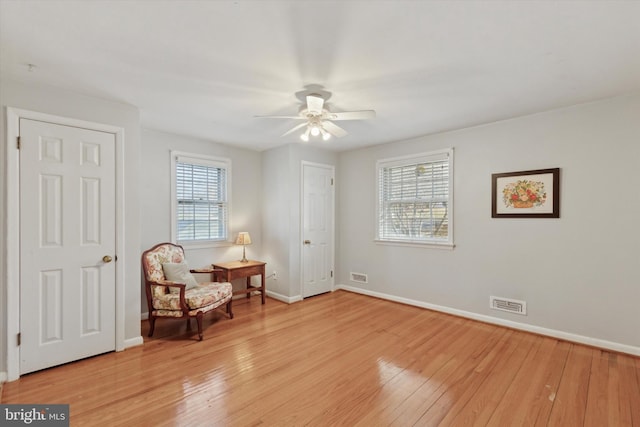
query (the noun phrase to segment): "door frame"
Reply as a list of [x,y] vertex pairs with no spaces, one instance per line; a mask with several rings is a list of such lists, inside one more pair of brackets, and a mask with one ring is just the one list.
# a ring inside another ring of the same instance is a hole
[[305,167],[309,166],[331,170],[334,182],[332,194],[332,202],[333,208],[331,212],[331,232],[332,236],[331,255],[331,262],[334,272],[332,279],[331,292],[335,291],[335,249],[336,243],[335,228],[335,215],[336,207],[335,203],[336,193],[336,183],[335,172],[336,168],[334,165],[318,163],[303,160],[301,161],[300,176],[300,212],[299,225],[300,229],[299,234],[300,278],[300,299],[304,300],[304,246],[303,242],[304,236],[304,211],[305,207],[304,200],[304,183],[305,185],[304,175]]
[[19,193],[20,183],[19,177],[20,167],[19,150],[17,146],[20,119],[27,119],[110,133],[115,136],[115,204],[116,254],[122,255],[116,264],[115,282],[115,351],[122,351],[125,347],[125,300],[124,277],[125,267],[124,250],[125,246],[124,221],[124,129],[120,127],[10,107],[6,108],[7,125],[6,138],[7,143],[6,158],[6,201],[7,211],[6,248],[6,270],[5,274],[6,298],[4,305],[7,314],[6,321],[7,380],[12,381],[20,378],[20,347],[17,341],[17,335],[20,331],[20,215]]

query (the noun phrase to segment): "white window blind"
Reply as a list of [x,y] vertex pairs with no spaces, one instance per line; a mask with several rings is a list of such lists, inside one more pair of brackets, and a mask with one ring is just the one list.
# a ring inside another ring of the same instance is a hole
[[401,158],[380,160],[378,164],[378,240],[382,240],[417,243],[452,243],[452,223],[451,219],[452,205],[452,149],[440,152],[430,153]]
[[179,242],[191,242],[224,241],[228,240],[229,207],[228,198],[228,178],[230,167],[230,162],[197,157],[191,157],[178,155],[174,157],[175,187],[175,204],[174,211],[175,239]]

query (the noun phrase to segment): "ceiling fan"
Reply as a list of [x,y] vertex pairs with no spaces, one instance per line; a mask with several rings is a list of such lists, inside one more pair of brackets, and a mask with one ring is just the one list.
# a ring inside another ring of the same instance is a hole
[[327,141],[332,135],[339,138],[348,135],[346,131],[337,125],[332,121],[349,120],[359,120],[375,118],[376,114],[374,110],[366,110],[342,112],[332,113],[324,106],[325,100],[320,94],[312,93],[306,96],[306,106],[303,106],[297,116],[255,116],[259,118],[270,118],[285,119],[304,120],[304,122],[294,127],[281,136],[289,135],[299,129],[306,127],[305,131],[301,134],[300,138],[304,141],[308,141],[310,136],[317,136],[322,135],[323,140]]

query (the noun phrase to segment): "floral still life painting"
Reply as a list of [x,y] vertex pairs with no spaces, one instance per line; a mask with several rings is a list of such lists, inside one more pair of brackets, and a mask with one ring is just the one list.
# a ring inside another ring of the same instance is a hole
[[559,218],[559,168],[495,174],[492,175],[492,217],[536,217]]
[[534,206],[541,206],[546,202],[547,196],[545,189],[544,182],[528,180],[519,180],[516,182],[511,182],[506,185],[502,191],[503,193],[503,199],[505,206],[511,206],[515,208],[531,208]]

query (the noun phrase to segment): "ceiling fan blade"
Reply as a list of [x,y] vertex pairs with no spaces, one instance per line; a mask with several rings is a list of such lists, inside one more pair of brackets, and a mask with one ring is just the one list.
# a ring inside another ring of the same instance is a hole
[[307,103],[307,111],[312,114],[317,115],[322,114],[324,102],[323,98],[313,94],[306,97]]
[[321,123],[323,127],[326,131],[339,138],[344,136],[348,134],[346,131],[340,127],[329,121],[325,121]]
[[308,125],[308,123],[304,122],[306,123],[302,123],[294,127],[282,135],[283,136],[289,135],[290,134],[303,127]]
[[296,116],[285,116],[271,115],[259,116],[261,115],[257,115],[253,117],[256,118],[267,118],[286,119],[305,119],[306,121],[306,117]]
[[357,120],[372,119],[376,117],[376,112],[373,110],[363,110],[361,111],[354,111],[344,112],[330,113],[329,116],[331,120]]

